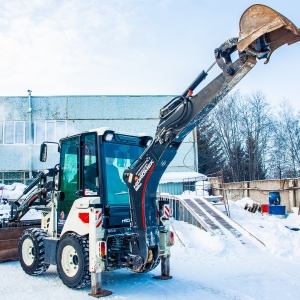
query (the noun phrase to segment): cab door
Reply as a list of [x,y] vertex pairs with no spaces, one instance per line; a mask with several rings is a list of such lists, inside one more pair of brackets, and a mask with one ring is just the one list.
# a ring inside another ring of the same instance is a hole
[[97,135],[94,133],[88,133],[62,140],[61,145],[61,155],[60,164],[61,168],[60,177],[60,191],[63,192],[64,200],[58,202],[58,231],[60,232],[62,229],[73,204],[75,200],[80,197],[99,196],[100,189],[99,184],[98,157],[97,159],[98,152],[97,149]]
[[80,189],[80,175],[79,168],[80,164],[79,155],[80,136],[76,136],[74,137],[62,140],[61,144],[61,148],[60,165],[61,171],[59,177],[59,190],[63,193],[64,197],[63,201],[58,201],[57,207],[58,215],[58,232],[61,232],[74,201],[78,198],[78,192]]

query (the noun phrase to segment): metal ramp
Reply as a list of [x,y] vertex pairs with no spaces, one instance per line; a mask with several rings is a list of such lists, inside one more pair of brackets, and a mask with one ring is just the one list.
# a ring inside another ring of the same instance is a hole
[[182,195],[184,196],[159,196],[161,197],[168,198],[170,202],[170,207],[173,213],[173,217],[177,220],[182,220],[197,226],[209,232],[213,235],[223,235],[227,238],[238,242],[243,245],[251,248],[253,246],[261,248],[265,248],[264,243],[258,239],[244,228],[230,218],[202,196]]

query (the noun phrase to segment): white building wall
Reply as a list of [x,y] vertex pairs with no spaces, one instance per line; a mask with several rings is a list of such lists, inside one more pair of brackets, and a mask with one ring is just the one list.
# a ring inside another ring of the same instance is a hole
[[[159,110],[173,98],[173,96],[48,96],[44,97],[40,96],[31,96],[32,110],[32,122],[52,120],[66,120],[67,126],[67,135],[71,135],[94,128],[101,127],[109,127],[116,131],[132,133],[143,132],[153,136],[159,121]],[[30,149],[28,144],[4,144],[2,138],[2,143],[0,143],[0,171],[27,171],[29,167],[29,163]],[[28,96],[22,97],[0,97],[0,122],[17,121],[23,121],[28,122]],[[168,171],[187,171],[194,170],[194,151],[192,135],[190,133],[184,141],[179,150],[177,155],[169,166]],[[54,166],[58,161],[58,155],[55,146],[50,146],[47,165],[39,161],[39,152],[40,144],[34,144],[32,147],[32,166],[33,170],[39,170]]]

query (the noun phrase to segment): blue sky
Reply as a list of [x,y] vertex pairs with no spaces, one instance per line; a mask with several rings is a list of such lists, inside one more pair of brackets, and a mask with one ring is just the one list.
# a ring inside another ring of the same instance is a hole
[[[208,67],[214,59],[213,50],[230,37],[238,36],[239,19],[246,8],[258,2],[245,0],[214,1],[198,0],[71,0],[18,0],[0,1],[0,96],[26,95],[29,88],[33,95],[148,95],[170,95],[181,94],[200,72]],[[237,87],[246,94],[256,90],[262,90],[273,105],[283,99],[288,99],[296,108],[300,110],[298,73],[300,68],[299,50],[300,43],[289,46],[283,46],[274,53],[268,65],[264,65],[262,60],[257,65]],[[283,1],[269,0],[260,3],[270,6],[284,15],[300,27],[299,0]],[[220,72],[216,66],[212,74]],[[206,83],[213,78],[208,76]]]

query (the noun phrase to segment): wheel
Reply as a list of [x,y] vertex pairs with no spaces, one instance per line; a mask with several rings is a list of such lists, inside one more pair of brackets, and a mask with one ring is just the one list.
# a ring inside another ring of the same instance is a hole
[[148,258],[149,262],[146,263],[144,268],[143,272],[147,272],[151,271],[157,267],[159,265],[160,261],[160,257],[158,257],[158,250],[157,248],[153,248],[148,250]]
[[48,236],[42,229],[34,228],[29,228],[24,231],[20,238],[18,245],[18,254],[21,266],[26,273],[30,275],[38,275],[44,272],[48,269],[49,265],[44,261],[45,257],[45,253],[44,238]]
[[158,266],[160,262],[160,258],[158,258],[154,263],[146,264],[145,271],[146,272],[152,271],[154,269]]
[[89,270],[89,243],[88,238],[84,236],[80,236],[74,233],[68,233],[63,236],[59,242],[57,249],[57,254],[56,258],[57,266],[57,270],[60,278],[67,287],[78,289],[83,288],[91,283],[91,276]]

